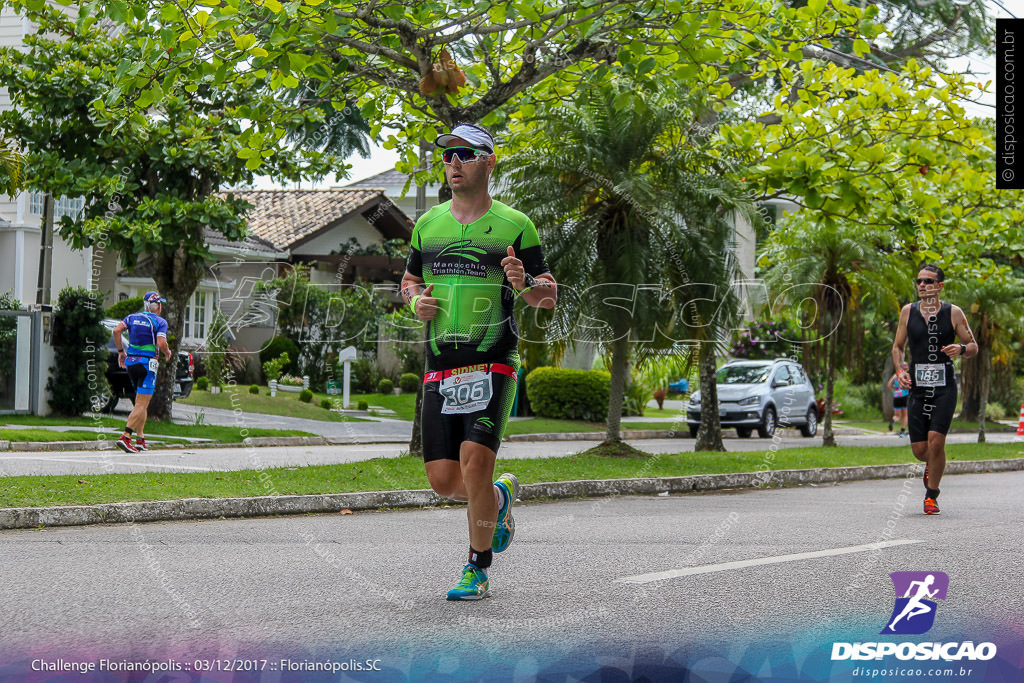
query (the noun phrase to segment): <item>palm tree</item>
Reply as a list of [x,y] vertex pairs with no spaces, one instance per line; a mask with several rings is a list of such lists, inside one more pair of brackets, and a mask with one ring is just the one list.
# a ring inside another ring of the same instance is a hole
[[12,197],[18,193],[23,187],[22,156],[12,148],[9,141],[5,139],[0,139],[0,190]]
[[897,309],[898,301],[894,286],[907,276],[905,265],[879,248],[882,235],[868,233],[857,227],[816,222],[812,214],[796,214],[771,234],[761,257],[761,262],[772,266],[766,278],[770,290],[792,303],[802,305],[809,297],[817,309],[810,312],[819,335],[826,343],[826,386],[823,446],[835,446],[832,420],[838,332],[846,312],[870,298],[876,299],[875,304]]
[[960,302],[974,332],[980,351],[974,358],[962,360],[963,406],[959,419],[979,421],[978,443],[985,442],[985,416],[991,383],[993,361],[1008,365],[1015,353],[1011,344],[1022,331],[1024,316],[1024,281],[1008,271],[976,278],[957,278],[950,281],[950,298]]
[[[529,149],[502,161],[501,196],[531,217],[539,230],[549,264],[563,288],[550,327],[562,333],[557,345],[580,341],[596,341],[610,353],[611,386],[605,445],[621,443],[621,416],[631,354],[635,340],[656,339],[654,346],[670,343],[654,334],[656,329],[665,330],[678,316],[672,301],[649,306],[635,300],[639,286],[659,285],[668,281],[701,282],[686,274],[699,271],[715,249],[727,249],[720,243],[706,244],[707,232],[721,228],[722,206],[731,207],[742,203],[687,134],[687,127],[697,116],[687,117],[686,93],[671,99],[672,106],[648,105],[647,111],[617,110],[613,104],[615,94],[605,91],[584,96],[582,106],[558,109],[534,124],[546,133]],[[584,328],[573,325],[585,315],[601,324]],[[696,105],[688,111],[700,113]]]

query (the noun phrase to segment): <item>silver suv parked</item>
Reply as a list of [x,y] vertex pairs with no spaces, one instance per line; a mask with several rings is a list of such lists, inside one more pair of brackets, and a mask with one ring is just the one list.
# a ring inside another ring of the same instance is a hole
[[[771,360],[736,360],[728,362],[718,370],[716,378],[721,426],[735,427],[738,437],[749,438],[754,428],[762,438],[772,437],[778,425],[799,427],[803,436],[810,437],[816,435],[818,422],[817,408],[813,387],[804,369],[796,362],[786,359]],[[691,436],[696,436],[700,423],[700,391],[695,391],[687,407],[687,420]]]

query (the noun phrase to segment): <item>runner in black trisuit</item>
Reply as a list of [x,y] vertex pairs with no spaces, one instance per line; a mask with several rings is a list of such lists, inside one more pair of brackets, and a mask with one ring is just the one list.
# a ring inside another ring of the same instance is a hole
[[[957,390],[952,359],[958,356],[973,357],[978,353],[978,345],[960,307],[939,300],[939,295],[944,286],[944,273],[940,267],[923,263],[915,281],[920,301],[903,306],[892,350],[894,366],[902,369],[904,363],[904,349],[909,343],[911,359],[909,371],[901,369],[897,372],[899,386],[910,390],[908,405],[908,427],[913,456],[925,463],[924,480],[925,489],[924,513],[931,515],[940,513],[936,502],[945,465],[945,438],[954,415],[957,399]],[[955,343],[957,337],[964,343]]]

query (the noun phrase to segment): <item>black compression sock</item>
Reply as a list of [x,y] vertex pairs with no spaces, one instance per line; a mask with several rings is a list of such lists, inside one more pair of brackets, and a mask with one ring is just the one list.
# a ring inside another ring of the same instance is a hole
[[926,497],[934,499],[937,499],[940,493],[940,489],[934,489],[928,488],[926,491]]
[[485,570],[491,566],[493,553],[491,549],[484,551],[478,551],[472,548],[471,545],[469,553],[469,563],[477,567],[478,569]]

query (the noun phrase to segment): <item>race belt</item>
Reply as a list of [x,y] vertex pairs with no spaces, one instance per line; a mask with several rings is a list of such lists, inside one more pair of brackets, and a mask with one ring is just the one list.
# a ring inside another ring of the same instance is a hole
[[425,373],[423,382],[424,384],[436,382],[440,382],[444,380],[458,375],[481,371],[489,373],[497,373],[509,376],[515,381],[517,378],[517,372],[511,366],[501,363],[482,363],[440,371],[432,371]]

